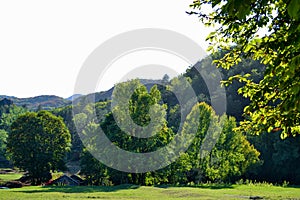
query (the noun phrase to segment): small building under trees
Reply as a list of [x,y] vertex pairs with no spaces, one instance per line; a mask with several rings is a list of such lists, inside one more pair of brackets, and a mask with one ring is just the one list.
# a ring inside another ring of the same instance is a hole
[[79,177],[80,176],[74,175],[71,176],[65,175],[62,176],[56,179],[51,183],[52,185],[63,186],[76,186],[83,185],[84,181],[84,180]]

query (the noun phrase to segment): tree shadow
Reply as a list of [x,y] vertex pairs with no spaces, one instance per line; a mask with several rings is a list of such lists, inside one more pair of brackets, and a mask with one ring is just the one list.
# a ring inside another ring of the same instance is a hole
[[232,189],[235,187],[231,184],[201,184],[203,185],[189,186],[192,187],[198,188],[211,189]]
[[288,185],[284,187],[288,188],[291,188],[300,189],[300,185]]
[[155,187],[167,189],[173,187],[186,187],[195,188],[212,189],[232,189],[235,187],[231,184],[218,184],[212,183],[214,184],[205,184],[189,185],[161,185],[155,186]]
[[85,193],[104,192],[114,192],[120,190],[137,189],[141,186],[137,185],[127,184],[122,184],[124,185],[112,186],[47,186],[41,187],[44,189],[29,190],[25,190],[19,191],[17,192],[24,193],[48,193],[52,192],[69,193]]

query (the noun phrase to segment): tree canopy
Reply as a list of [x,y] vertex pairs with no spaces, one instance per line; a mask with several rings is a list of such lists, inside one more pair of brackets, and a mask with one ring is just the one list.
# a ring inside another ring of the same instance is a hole
[[[87,150],[96,149],[92,152],[98,152],[98,147],[94,142],[98,136],[94,133],[100,128],[104,131],[106,135],[113,144],[127,151],[138,153],[143,153],[152,152],[167,145],[174,140],[177,145],[189,142],[189,137],[195,135],[187,152],[181,152],[178,159],[166,167],[156,171],[141,173],[131,173],[119,171],[106,166],[96,159],[87,151],[83,151],[81,162],[81,171],[87,178],[89,184],[106,185],[127,183],[147,185],[162,184],[171,184],[207,181],[225,181],[232,180],[242,175],[252,166],[258,162],[259,152],[247,141],[245,136],[240,132],[232,132],[235,125],[235,119],[224,115],[220,118],[210,106],[203,102],[195,105],[192,109],[182,127],[182,133],[177,133],[173,132],[168,123],[169,121],[164,119],[167,107],[161,100],[161,94],[155,85],[148,92],[146,87],[142,85],[139,81],[134,80],[126,83],[121,83],[116,86],[118,90],[117,95],[122,95],[116,98],[119,104],[114,105],[111,112],[105,115],[105,118],[100,121],[100,126],[93,121],[88,122],[88,109],[90,105],[88,104],[82,113],[75,115],[74,120],[84,136],[90,135]],[[123,124],[123,131],[116,121],[121,119],[124,122],[130,117],[134,123],[143,127],[151,123],[151,121],[157,112],[160,116],[155,118],[155,123],[159,122],[163,124],[160,128],[153,127],[156,134],[148,138],[139,138],[135,135],[142,133],[138,128],[126,127],[127,123]],[[130,96],[128,105],[126,105],[124,97],[130,95],[123,95],[128,92],[128,88],[136,88]],[[133,164],[140,165],[145,163],[143,159],[139,160],[134,160]],[[120,154],[115,154],[115,159],[121,160],[125,158]],[[177,83],[181,83],[175,78],[171,87],[175,87]],[[100,151],[103,154],[111,155],[112,152]],[[130,135],[126,132],[129,128],[134,134]],[[159,155],[166,161],[168,155]],[[126,116],[126,106],[129,107],[128,112],[129,117]],[[151,164],[155,165],[157,161],[153,160]],[[163,105],[152,106],[159,103]],[[169,119],[177,121],[178,123],[178,119]],[[172,147],[169,153],[172,154]],[[204,156],[200,154],[206,152]],[[114,114],[118,114],[117,118]],[[221,124],[225,124],[223,128]],[[176,133],[178,137],[175,138]]]
[[27,111],[25,108],[14,105],[12,101],[7,99],[4,99],[0,100],[0,166],[4,167],[8,167],[9,166],[9,162],[7,160],[7,155],[6,148],[7,138],[10,131],[10,127],[14,120],[19,116]]
[[49,174],[50,170],[64,169],[64,159],[66,151],[68,151],[70,147],[70,134],[66,126],[61,119],[46,111],[41,111],[37,113],[27,113],[17,118],[11,126],[11,131],[7,139],[7,148],[15,165],[28,172],[34,184],[39,184],[50,179]]
[[239,92],[250,99],[251,103],[243,109],[246,119],[240,123],[240,130],[250,130],[257,134],[268,131],[269,132],[280,130],[283,138],[300,133],[300,70],[300,0],[201,0],[195,0],[191,6],[192,10],[188,14],[195,14],[199,16],[200,20],[208,26],[216,26],[215,31],[211,32],[207,38],[210,42],[209,51],[216,52],[223,50],[228,52],[221,58],[214,62],[219,66],[228,69],[241,62],[242,58],[249,58],[261,61],[266,67],[264,74],[264,78],[258,82],[254,82],[250,74],[231,76],[224,84],[231,84],[235,79],[246,84],[238,90]]

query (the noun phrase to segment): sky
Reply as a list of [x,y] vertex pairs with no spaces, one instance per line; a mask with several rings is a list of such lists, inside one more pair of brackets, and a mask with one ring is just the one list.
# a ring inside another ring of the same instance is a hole
[[[205,28],[199,21],[196,16],[189,16],[184,12],[189,10],[189,5],[193,0],[154,0],[150,1],[140,0],[116,0],[112,1],[106,0],[14,0],[8,1],[0,0],[0,95],[16,96],[21,98],[42,95],[57,95],[65,98],[71,96],[74,92],[75,83],[82,65],[91,53],[100,45],[114,36],[132,30],[144,28],[160,28],[175,31],[188,37],[205,49],[207,45],[205,38],[211,29]],[[115,83],[124,79],[124,74],[129,74],[132,70],[131,66],[147,66],[151,64],[167,66],[171,66],[174,72],[172,76],[184,72],[189,63],[162,52],[146,51],[131,54],[116,61],[99,82],[97,90],[107,90]],[[158,78],[163,76],[163,73],[156,73],[157,77],[141,77],[144,78]]]

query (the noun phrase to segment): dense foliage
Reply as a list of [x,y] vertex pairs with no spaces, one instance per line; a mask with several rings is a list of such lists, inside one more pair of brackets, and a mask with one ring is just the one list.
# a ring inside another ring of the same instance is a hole
[[209,26],[215,26],[216,30],[210,34],[207,38],[211,43],[209,49],[213,52],[224,50],[229,51],[214,62],[225,69],[229,69],[242,61],[242,58],[248,58],[262,62],[266,67],[262,81],[255,82],[250,74],[240,74],[229,77],[225,83],[229,85],[235,78],[246,84],[238,90],[244,96],[249,98],[251,102],[244,110],[246,117],[244,121],[240,123],[240,130],[251,131],[256,134],[281,130],[282,137],[293,136],[300,133],[300,98],[300,76],[300,53],[300,4],[299,0],[195,0],[191,6],[194,9],[189,13],[199,15],[200,20]]
[[[86,104],[82,99],[75,105],[55,109],[50,112],[62,118],[71,135],[71,151],[66,154],[67,156],[62,165],[67,161],[81,161],[81,172],[86,178],[88,183],[94,185],[106,185],[128,183],[147,185],[160,184],[184,184],[210,181],[215,182],[233,182],[241,178],[263,181],[278,182],[287,181],[294,184],[300,184],[300,165],[299,136],[283,140],[279,138],[280,132],[271,134],[265,132],[258,136],[253,136],[249,131],[246,135],[240,131],[233,132],[239,122],[243,119],[243,107],[249,103],[249,99],[243,97],[237,93],[238,88],[244,85],[236,80],[226,88],[227,102],[227,114],[236,117],[237,123],[233,117],[225,116],[218,116],[209,105],[211,100],[214,96],[209,95],[203,79],[197,72],[199,68],[210,68],[212,60],[223,56],[227,52],[221,52],[209,56],[187,70],[183,76],[188,79],[196,94],[200,103],[196,105],[190,115],[201,113],[200,123],[197,135],[189,149],[170,165],[157,171],[140,174],[121,172],[106,166],[93,157],[83,146],[78,133],[88,134],[101,128],[113,143],[123,149],[134,152],[146,152],[153,151],[168,144],[174,137],[179,130],[182,106],[171,90],[174,85],[179,84],[178,78],[164,81],[166,85],[153,86],[145,88],[136,80],[126,83],[120,84],[118,88],[120,92],[130,85],[139,86],[129,102],[130,117],[134,123],[144,126],[150,123],[149,108],[156,104],[160,106],[155,111],[162,114],[162,118],[156,118],[165,125],[157,132],[156,137],[147,138],[137,138],[124,132],[119,127],[112,113],[111,106],[111,101],[103,101]],[[12,101],[2,100],[0,108],[1,115],[0,126],[0,152],[7,155],[6,146],[6,141],[11,129],[10,125],[15,120],[14,127],[19,123],[27,127],[28,133],[35,127],[36,122],[22,124],[19,120],[15,121],[22,113],[26,112],[25,108],[15,106]],[[255,82],[262,80],[265,67],[257,61],[249,59],[243,59],[238,66],[227,71],[220,69],[223,81],[234,75],[251,73]],[[203,153],[203,144],[207,144],[204,139],[208,124],[212,124],[211,131],[219,136],[214,146],[209,144],[210,151]],[[186,121],[183,131],[188,132],[188,128],[194,128],[196,122]],[[28,142],[33,150],[37,143],[43,144],[48,142]],[[88,119],[95,110],[98,120]],[[125,109],[121,106],[114,106],[115,111],[120,112]],[[44,161],[42,157],[37,157],[36,164]],[[213,78],[214,74],[208,71],[207,75]],[[198,119],[194,115],[191,119]]]
[[13,102],[7,99],[4,99],[0,100],[0,167],[5,167],[10,166],[9,162],[7,159],[8,155],[7,154],[6,147],[8,134],[10,133],[10,127],[14,120],[19,116],[27,111],[25,108],[16,106]]
[[[192,111],[189,115],[190,120],[184,124],[183,131],[190,131],[195,126],[194,119],[197,119],[195,109],[199,109],[201,117],[199,118],[200,122],[200,126],[198,129],[196,137],[186,153],[188,158],[188,161],[192,167],[194,182],[219,181],[232,182],[245,173],[248,169],[259,161],[258,157],[260,153],[250,144],[242,133],[232,131],[236,126],[235,118],[231,117],[223,116],[219,118],[214,112],[211,107],[204,103],[200,103],[194,107]],[[207,134],[210,137],[206,137]]]
[[293,184],[300,184],[300,148],[299,144],[300,140],[300,136],[292,137],[287,138],[283,140],[280,137],[280,132],[275,133],[264,133],[259,136],[248,136],[249,140],[261,154],[260,156],[262,164],[253,171],[248,173],[247,178],[252,179],[259,181],[266,181],[276,183],[281,183],[287,181]]
[[41,111],[37,113],[27,113],[17,118],[11,126],[11,130],[7,140],[7,148],[12,160],[16,166],[28,172],[33,184],[38,184],[47,181],[51,178],[50,170],[64,169],[64,157],[70,146],[70,134],[62,119],[57,117],[46,111]]
[[[182,130],[187,135],[194,130],[197,132],[193,141],[187,152],[182,154],[176,161],[167,167],[154,172],[140,173],[126,173],[115,170],[104,165],[93,157],[88,151],[84,151],[81,162],[81,173],[86,174],[89,183],[98,185],[129,183],[146,185],[161,184],[185,184],[191,182],[214,181],[231,181],[235,180],[246,172],[248,168],[258,162],[259,152],[247,141],[245,136],[240,133],[232,132],[236,125],[234,118],[225,116],[218,117],[210,106],[203,103],[194,106],[185,123]],[[155,151],[156,149],[166,145],[174,138],[175,133],[167,126],[167,122],[161,117],[164,126],[160,128],[155,136],[148,138],[137,138],[122,131],[116,121],[111,111],[106,116],[101,125],[108,138],[116,145],[123,149],[130,151],[139,153]],[[149,93],[144,85],[139,85],[132,96],[129,104],[131,117],[137,123],[141,125],[146,125],[149,121],[149,106],[160,102],[161,95],[156,86],[152,87]],[[82,130],[86,136],[100,128],[93,122],[89,122]],[[138,83],[135,79],[134,81],[120,84],[117,87],[121,91]],[[81,124],[88,117],[79,113],[75,118],[79,121],[77,124]],[[179,137],[176,142],[185,142],[188,138]],[[216,137],[215,140],[216,145],[210,143],[211,137]],[[122,105],[113,108],[117,110],[122,109]],[[166,109],[166,104],[160,108]],[[151,112],[155,112],[154,107]],[[97,148],[94,144],[92,148]],[[103,154],[108,153],[110,152],[102,152]],[[200,113],[200,117],[196,115]],[[208,137],[205,136],[209,133]]]

